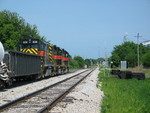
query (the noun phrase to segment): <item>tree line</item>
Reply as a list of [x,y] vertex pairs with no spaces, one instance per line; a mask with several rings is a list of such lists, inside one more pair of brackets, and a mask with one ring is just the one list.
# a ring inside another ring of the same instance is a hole
[[0,40],[3,44],[5,49],[8,50],[15,50],[17,49],[17,45],[20,39],[24,39],[29,37],[33,37],[37,38],[46,39],[45,37],[40,35],[36,25],[32,25],[27,22],[20,16],[15,12],[11,12],[8,10],[2,10],[4,11],[0,11]]
[[[133,67],[137,66],[137,47],[138,45],[133,42],[127,41],[129,42],[125,42],[120,45],[115,46],[112,52],[112,56],[110,57],[109,61],[113,62],[113,64],[115,67],[119,67],[120,63],[120,61],[127,61],[128,65],[128,67]],[[148,47],[143,46],[145,45],[140,44],[139,47],[140,63],[142,65],[145,67],[150,67],[150,48]]]
[[76,56],[70,59],[70,68],[74,69],[83,68],[87,68],[97,65],[97,64],[99,60],[100,59],[85,59],[80,56]]

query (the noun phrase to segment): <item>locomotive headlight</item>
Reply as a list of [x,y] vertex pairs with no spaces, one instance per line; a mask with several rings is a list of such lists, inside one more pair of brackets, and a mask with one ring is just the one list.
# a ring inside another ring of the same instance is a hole
[[21,43],[25,44],[28,44],[28,41],[24,41]]
[[37,44],[39,42],[37,40],[33,40],[32,42],[33,44]]

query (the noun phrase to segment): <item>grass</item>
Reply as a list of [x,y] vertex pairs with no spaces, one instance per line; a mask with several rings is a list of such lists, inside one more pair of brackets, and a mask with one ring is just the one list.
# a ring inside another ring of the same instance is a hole
[[140,72],[145,73],[146,78],[150,78],[150,69],[148,68],[144,68],[141,66],[140,66],[138,71],[138,67],[126,69],[133,72]]
[[150,113],[150,79],[141,80],[133,79],[126,80],[114,78],[112,76],[108,76],[108,69],[104,77],[104,71],[103,69],[99,75],[99,79],[102,83],[101,91],[102,90],[103,90],[105,95],[103,99],[103,102],[101,108],[102,108],[101,111],[103,113]]
[[146,77],[149,78],[150,78],[150,69],[144,69],[143,72],[144,72]]

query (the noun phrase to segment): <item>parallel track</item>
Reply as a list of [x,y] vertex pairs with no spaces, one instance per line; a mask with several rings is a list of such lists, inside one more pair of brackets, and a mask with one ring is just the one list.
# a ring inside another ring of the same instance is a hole
[[42,89],[37,91],[33,93],[20,98],[2,106],[0,106],[0,112],[3,113],[43,113],[47,112],[51,109],[60,101],[77,85],[89,75],[95,69],[93,69],[85,71],[73,76],[59,82]]

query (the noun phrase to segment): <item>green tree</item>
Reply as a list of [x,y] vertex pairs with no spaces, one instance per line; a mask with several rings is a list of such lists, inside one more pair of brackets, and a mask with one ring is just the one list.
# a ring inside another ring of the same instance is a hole
[[[126,42],[120,45],[115,46],[113,52],[112,50],[112,55],[110,59],[112,62],[113,60],[113,64],[118,67],[120,65],[120,61],[124,61],[124,60],[128,62],[128,66],[133,67],[137,65],[137,44],[136,44],[132,42]],[[139,55],[140,53],[141,58],[140,56],[140,62],[142,58],[142,56],[150,49],[146,47],[141,44],[139,46],[140,50]]]
[[106,59],[102,58],[99,58],[98,57],[97,62],[102,62]]
[[91,65],[91,59],[85,59],[85,63],[89,68]]
[[7,10],[2,10],[4,11],[0,11],[0,40],[3,44],[5,49],[8,50],[15,50],[17,49],[17,45],[20,40],[21,39],[30,38],[28,37],[43,38],[44,40],[44,37],[39,35],[39,33],[37,29],[37,26],[35,25],[30,25],[30,24],[25,22],[25,20],[16,13],[15,12],[11,12]]
[[144,67],[150,67],[150,51],[148,52],[147,53],[143,55],[142,60],[142,64],[143,62]]
[[74,59],[78,64],[79,66],[79,68],[84,68],[85,63],[84,59],[80,56],[75,56]]
[[70,61],[69,65],[70,63],[70,68],[73,69],[78,69],[79,67],[78,62],[76,61],[72,58],[70,58],[69,63]]
[[118,67],[121,60],[120,61],[120,56],[118,54],[112,53],[112,55],[110,59],[112,62],[113,60],[113,65],[114,65]]
[[85,59],[85,64],[89,67],[96,65],[96,63],[99,61],[95,59],[90,59],[92,58],[88,59]]

